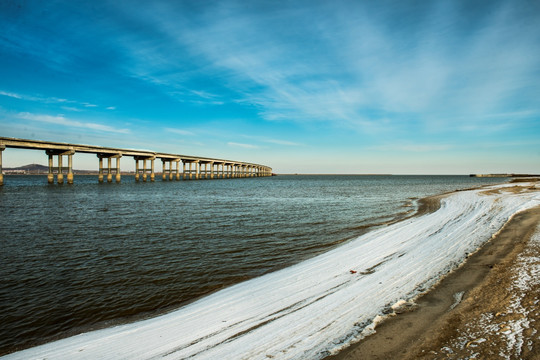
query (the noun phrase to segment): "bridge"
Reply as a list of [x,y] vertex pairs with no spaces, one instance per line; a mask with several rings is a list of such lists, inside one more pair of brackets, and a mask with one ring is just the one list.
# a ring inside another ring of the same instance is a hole
[[[114,177],[117,183],[121,182],[120,159],[127,156],[135,159],[135,180],[144,182],[148,180],[155,181],[154,161],[158,159],[162,161],[162,181],[175,180],[229,178],[263,177],[272,175],[272,169],[268,166],[244,162],[193,156],[153,152],[154,151],[115,148],[34,140],[0,137],[0,185],[3,185],[2,160],[2,152],[7,148],[14,148],[40,150],[44,150],[48,158],[48,183],[52,184],[57,183],[64,184],[64,172],[67,172],[67,183],[72,185],[74,180],[73,169],[73,154],[78,153],[92,153],[97,155],[99,166],[98,181],[101,183],[105,181],[112,182]],[[67,157],[67,166],[64,166],[64,157]],[[104,168],[104,158],[108,165]],[[182,161],[182,174],[179,166]],[[56,157],[56,166],[53,165]]]

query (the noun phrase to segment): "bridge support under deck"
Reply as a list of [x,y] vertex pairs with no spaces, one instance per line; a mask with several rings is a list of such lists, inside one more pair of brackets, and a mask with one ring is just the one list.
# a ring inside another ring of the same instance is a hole
[[[104,173],[107,172],[107,183],[111,183],[113,179],[113,171],[115,174],[115,180],[117,183],[121,183],[120,160],[122,156],[121,154],[110,154],[98,153],[97,156],[99,160],[99,172],[98,179],[99,183],[104,183]],[[107,169],[105,170],[103,166],[103,159],[107,159]],[[115,168],[112,167],[112,158],[116,159]]]
[[[68,156],[67,182],[69,184],[73,184],[74,179],[72,163],[72,157],[75,151],[69,150],[46,150],[49,159],[48,162],[49,167],[47,179],[49,184],[54,184],[54,176],[55,170],[57,174],[56,179],[58,184],[64,184],[63,163],[63,156]],[[53,157],[57,155],[57,162],[58,166],[56,167],[53,166],[54,162]]]
[[140,178],[141,171],[139,167],[139,161],[142,161],[142,182],[146,182],[148,177],[147,176],[148,169],[146,167],[146,160],[150,160],[151,165],[150,172],[150,181],[153,182],[155,181],[154,163],[155,157],[137,156],[134,157],[136,164],[136,170],[135,179],[137,182],[141,179]]
[[5,149],[5,145],[0,145],[0,186],[4,185],[3,184],[3,180],[2,163],[2,153]]

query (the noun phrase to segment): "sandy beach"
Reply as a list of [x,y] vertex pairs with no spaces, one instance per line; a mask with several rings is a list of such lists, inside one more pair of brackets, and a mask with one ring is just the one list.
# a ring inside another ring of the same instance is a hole
[[[419,298],[413,306],[402,309],[376,327],[376,332],[336,355],[328,358],[336,360],[379,359],[540,359],[540,313],[538,307],[540,287],[540,206],[515,215],[489,242],[476,252],[470,255],[465,263],[447,276],[429,292]],[[437,207],[440,197],[430,198],[426,205],[431,210]],[[510,187],[506,191],[512,192],[521,190]],[[539,191],[531,187],[526,191]]]

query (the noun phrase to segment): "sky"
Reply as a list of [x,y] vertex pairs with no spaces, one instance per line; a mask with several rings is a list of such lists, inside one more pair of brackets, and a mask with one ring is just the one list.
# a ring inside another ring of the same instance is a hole
[[[136,149],[234,160],[268,165],[277,173],[414,174],[540,173],[540,2],[535,0],[481,1],[470,0],[430,1],[275,0],[231,1],[227,0],[81,1],[2,0],[0,8],[0,136]],[[48,162],[44,151],[6,149],[3,153],[3,167]],[[75,154],[74,169],[98,169],[96,156]],[[134,169],[134,161],[122,160],[122,169]]]

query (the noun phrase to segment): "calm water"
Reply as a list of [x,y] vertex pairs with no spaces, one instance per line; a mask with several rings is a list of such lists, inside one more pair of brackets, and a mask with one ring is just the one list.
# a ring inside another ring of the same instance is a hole
[[472,178],[464,176],[281,176],[268,178],[142,183],[135,183],[132,177],[123,177],[121,184],[98,184],[96,176],[75,176],[75,186],[47,185],[44,176],[5,176],[5,184],[0,190],[0,354],[91,329],[139,319],[174,309],[188,302],[224,287],[298,262],[325,251],[361,234],[374,224],[394,219],[414,210],[415,199],[438,193],[498,182],[502,179]]

